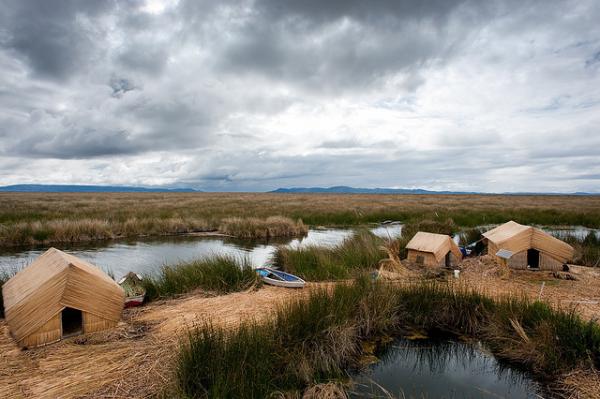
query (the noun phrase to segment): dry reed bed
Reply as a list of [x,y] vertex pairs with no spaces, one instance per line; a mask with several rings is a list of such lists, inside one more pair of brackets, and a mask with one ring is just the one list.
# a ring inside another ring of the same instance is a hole
[[542,271],[522,271],[514,270],[506,277],[503,273],[488,255],[477,258],[467,258],[461,263],[462,270],[460,277],[460,281],[479,292],[494,298],[509,296],[516,297],[521,297],[525,296],[531,300],[541,299],[561,309],[568,310],[573,308],[583,317],[590,320],[600,320],[600,270],[593,268],[578,266],[571,266],[570,274],[577,278],[577,281],[559,280],[552,276],[552,272]]
[[[140,398],[155,394],[173,381],[172,371],[179,337],[191,327],[210,319],[216,327],[222,326],[230,330],[237,328],[242,321],[254,320],[260,322],[269,318],[280,304],[306,295],[314,288],[331,288],[336,284],[328,283],[310,283],[309,289],[297,291],[265,286],[259,290],[212,297],[198,293],[177,299],[156,302],[144,307],[126,311],[123,325],[105,335],[100,333],[89,336],[80,344],[76,344],[78,337],[47,347],[25,352],[18,350],[9,336],[4,321],[0,321],[0,398],[46,398],[57,397],[60,392],[61,398]],[[579,372],[568,375],[564,382],[574,398],[593,397],[585,396],[586,388],[597,382],[589,372]],[[556,288],[576,297],[575,290],[565,284]],[[498,285],[499,279],[491,274],[485,286]],[[586,280],[582,279],[573,284],[598,284],[600,280]],[[587,317],[600,318],[600,309],[596,309],[595,314],[587,313]],[[145,332],[137,333],[137,326],[146,326]],[[148,374],[132,372],[141,369],[149,370]],[[466,279],[467,283],[476,286],[477,282]],[[587,385],[577,385],[585,380]],[[512,295],[519,296],[515,289]],[[497,291],[498,296],[504,292]]]
[[196,231],[217,230],[228,218],[266,218],[278,215],[296,220],[301,219],[309,225],[354,225],[391,219],[408,221],[425,219],[444,220],[451,218],[460,226],[472,226],[490,223],[498,223],[513,219],[523,223],[535,223],[545,225],[581,225],[600,228],[600,196],[514,196],[492,195],[355,195],[240,193],[0,193],[0,245],[23,244],[54,239],[68,241],[102,239],[122,235],[151,235]]
[[[220,296],[207,297],[197,294],[178,299],[159,302],[140,308],[126,311],[123,323],[115,330],[67,339],[59,343],[27,351],[20,351],[9,336],[5,322],[0,320],[0,398],[144,398],[156,394],[172,381],[172,366],[181,334],[196,324],[209,319],[216,325],[231,329],[236,328],[242,320],[263,320],[271,315],[276,306],[286,301],[306,294],[310,290],[292,291],[274,287],[266,287],[259,290]],[[137,331],[140,326],[144,327],[141,332]]]

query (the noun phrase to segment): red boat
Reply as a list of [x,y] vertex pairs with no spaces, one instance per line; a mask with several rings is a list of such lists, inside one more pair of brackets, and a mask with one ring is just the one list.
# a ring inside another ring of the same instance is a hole
[[144,301],[146,292],[143,286],[142,281],[142,277],[138,274],[130,272],[122,278],[118,283],[123,289],[125,292],[125,308],[134,307],[142,305]]

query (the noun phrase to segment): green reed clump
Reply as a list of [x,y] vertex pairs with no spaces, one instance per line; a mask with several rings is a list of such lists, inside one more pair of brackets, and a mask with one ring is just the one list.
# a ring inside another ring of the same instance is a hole
[[164,297],[170,297],[200,289],[225,293],[246,290],[258,282],[257,274],[246,259],[240,260],[230,256],[215,256],[210,258],[174,265],[167,265],[162,267],[157,275],[144,276],[143,283],[146,292],[147,298],[151,300]]
[[177,365],[177,389],[182,396],[193,398],[244,398],[267,397],[276,392],[296,393],[313,384],[342,378],[362,353],[361,342],[395,334],[414,328],[430,331],[440,330],[481,340],[497,355],[522,366],[541,376],[550,377],[580,367],[600,367],[600,327],[594,322],[583,321],[576,313],[553,309],[547,304],[520,299],[492,299],[474,291],[437,283],[426,283],[402,286],[371,282],[366,278],[361,278],[352,283],[338,285],[331,291],[315,290],[306,298],[286,303],[279,307],[274,318],[264,323],[244,323],[238,330],[230,331],[207,324],[191,331],[187,341],[182,344]]
[[344,279],[354,276],[362,271],[374,269],[382,257],[380,247],[383,243],[382,239],[365,230],[356,231],[351,237],[345,239],[340,245],[333,247],[312,246],[301,248],[292,248],[285,246],[280,246],[276,251],[273,258],[273,264],[277,267],[311,281],[316,281],[340,279]]
[[395,309],[388,295],[383,295],[388,289],[380,285],[375,291],[367,280],[362,279],[354,284],[337,286],[331,293],[323,290],[312,292],[308,299],[289,302],[279,308],[274,318],[261,325],[253,322],[243,324],[232,334],[208,324],[199,327],[191,332],[186,343],[182,344],[177,366],[177,387],[184,397],[231,398],[250,398],[267,397],[275,391],[294,391],[318,381],[344,377],[344,369],[360,354],[360,341],[392,329],[396,320],[393,316]]

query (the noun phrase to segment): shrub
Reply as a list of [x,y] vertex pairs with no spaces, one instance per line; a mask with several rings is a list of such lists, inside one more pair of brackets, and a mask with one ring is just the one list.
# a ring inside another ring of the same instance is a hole
[[143,282],[147,297],[150,300],[182,294],[198,289],[223,293],[245,290],[257,283],[258,279],[257,274],[246,259],[241,260],[227,256],[216,256],[211,258],[175,265],[163,266],[158,274],[154,276],[145,276]]
[[315,246],[292,248],[285,246],[278,247],[274,255],[273,264],[281,269],[299,276],[307,280],[316,281],[340,279],[346,279],[365,271],[376,268],[382,256],[381,247],[383,240],[366,230],[361,230],[356,232],[337,246],[332,248]]

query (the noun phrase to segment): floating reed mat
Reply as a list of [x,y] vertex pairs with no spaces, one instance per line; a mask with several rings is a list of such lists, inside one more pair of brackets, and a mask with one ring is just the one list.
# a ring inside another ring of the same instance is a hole
[[259,323],[252,321],[242,323],[236,331],[226,330],[206,322],[190,332],[188,343],[182,345],[177,368],[177,388],[190,397],[267,397],[275,392],[301,392],[316,383],[342,379],[362,353],[361,342],[375,340],[379,337],[397,334],[412,328],[428,331],[442,330],[483,341],[497,356],[516,363],[540,377],[559,380],[567,373],[578,369],[589,370],[600,366],[600,328],[596,323],[583,320],[575,313],[557,310],[544,303],[515,298],[493,299],[465,287],[436,283],[425,283],[409,285],[380,284],[367,277],[348,284],[339,284],[329,291],[312,291],[307,299],[290,302],[278,309],[275,318]]

